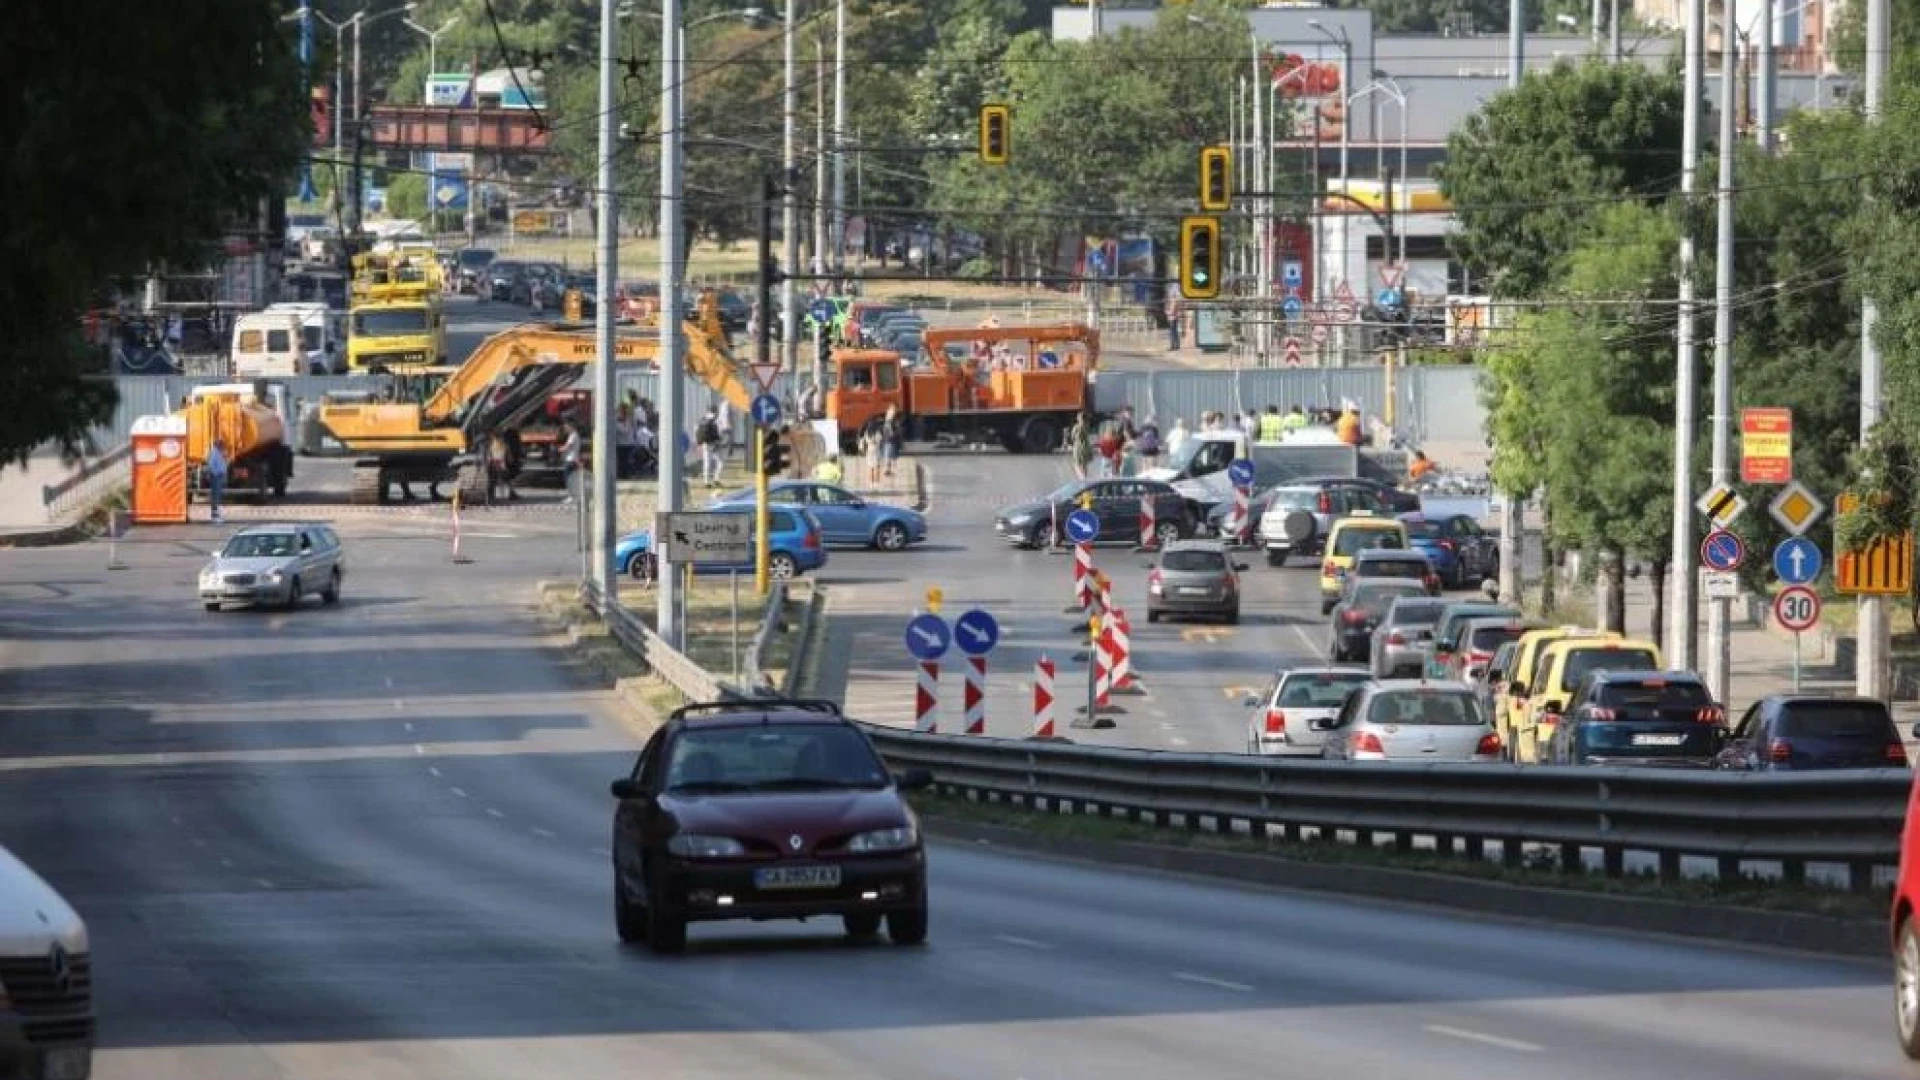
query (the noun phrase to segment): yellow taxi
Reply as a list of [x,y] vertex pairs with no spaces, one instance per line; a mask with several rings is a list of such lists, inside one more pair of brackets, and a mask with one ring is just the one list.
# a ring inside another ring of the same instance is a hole
[[1661,671],[1664,667],[1659,646],[1649,641],[1608,634],[1602,637],[1573,636],[1547,643],[1535,662],[1527,705],[1516,726],[1513,750],[1516,760],[1531,764],[1542,760],[1574,690],[1584,676],[1593,671]]
[[1322,614],[1328,614],[1337,603],[1346,577],[1360,551],[1373,549],[1392,550],[1407,550],[1411,547],[1405,524],[1399,518],[1357,514],[1336,519],[1326,539],[1319,580]]
[[1598,633],[1571,624],[1528,631],[1517,640],[1505,687],[1496,698],[1494,723],[1508,754],[1515,754],[1515,732],[1526,711],[1528,697],[1540,656],[1548,644],[1575,636],[1598,637]]

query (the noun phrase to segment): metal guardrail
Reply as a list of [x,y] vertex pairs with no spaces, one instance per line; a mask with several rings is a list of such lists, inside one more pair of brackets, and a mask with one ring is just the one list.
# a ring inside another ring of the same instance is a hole
[[1180,754],[968,736],[935,735],[870,726],[866,729],[891,765],[930,769],[940,790],[969,797],[1005,799],[1048,811],[1124,816],[1161,825],[1273,834],[1294,842],[1311,829],[1322,839],[1353,832],[1363,843],[1389,837],[1398,850],[1414,850],[1417,838],[1433,838],[1438,852],[1485,859],[1489,844],[1499,844],[1501,861],[1517,867],[1526,861],[1526,845],[1553,845],[1563,867],[1579,868],[1584,850],[1599,850],[1606,874],[1621,876],[1628,852],[1654,855],[1663,881],[1681,879],[1683,857],[1714,858],[1720,879],[1739,878],[1749,862],[1779,863],[1785,882],[1804,882],[1808,864],[1845,866],[1852,889],[1870,889],[1876,868],[1897,866],[1905,807],[1914,777],[1906,768],[1770,774],[1593,767],[1305,762],[1232,755]]
[[817,644],[816,640],[827,600],[827,586],[814,582],[795,633],[795,644],[782,682],[781,693],[788,697],[801,696],[802,682]]
[[597,585],[589,581],[582,584],[580,592],[582,603],[590,610],[604,619],[612,635],[619,643],[660,677],[691,701],[714,701],[734,699],[745,696],[701,667],[689,657],[671,646],[638,618],[617,603],[604,605]]
[[51,523],[76,508],[86,506],[116,486],[130,481],[131,446],[125,444],[87,463],[70,477],[55,484],[42,486],[42,498],[48,519]]
[[759,626],[742,660],[741,669],[748,682],[748,688],[757,695],[773,693],[775,689],[764,671],[765,659],[773,641],[783,626],[787,590],[785,582],[775,581],[770,583],[769,594]]

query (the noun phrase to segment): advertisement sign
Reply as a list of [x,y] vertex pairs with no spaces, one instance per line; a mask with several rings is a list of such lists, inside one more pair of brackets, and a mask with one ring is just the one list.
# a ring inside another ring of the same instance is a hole
[[431,75],[427,78],[422,101],[425,105],[437,107],[473,107],[472,92],[473,78],[467,74]]

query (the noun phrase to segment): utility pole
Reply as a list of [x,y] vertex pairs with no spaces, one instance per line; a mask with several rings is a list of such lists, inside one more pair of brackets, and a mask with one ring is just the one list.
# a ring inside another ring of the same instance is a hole
[[1762,152],[1772,152],[1776,85],[1776,65],[1774,35],[1775,0],[1762,0],[1757,39],[1755,46],[1758,70],[1754,88],[1755,110],[1755,139]]
[[[679,90],[683,81],[682,16],[680,0],[661,0],[662,29],[661,138],[661,203],[658,213],[660,233],[660,372],[657,505],[659,512],[676,513],[683,508],[685,486],[682,438],[685,433],[685,374],[679,305],[684,272],[682,209],[683,119]],[[682,649],[684,637],[680,616],[681,577],[663,564],[657,576],[657,631],[670,646]]]
[[[1735,243],[1733,193],[1736,128],[1735,87],[1738,42],[1730,7],[1723,23],[1720,124],[1718,154],[1719,174],[1716,192],[1717,232],[1712,430],[1711,435],[1711,480],[1716,484],[1730,484],[1733,480],[1731,452],[1731,416],[1733,405],[1733,304]],[[1707,684],[1716,701],[1727,702],[1730,686],[1730,599],[1714,599],[1709,610],[1707,654],[1704,659]]]
[[[1669,664],[1678,671],[1695,668],[1696,588],[1693,457],[1697,423],[1698,371],[1695,281],[1697,263],[1693,208],[1701,143],[1701,104],[1704,92],[1704,50],[1706,0],[1689,0],[1684,28],[1683,131],[1680,194],[1683,209],[1678,272],[1676,395],[1672,540],[1669,575],[1671,595],[1665,644]],[[1723,106],[1731,110],[1730,98]]]
[[815,84],[816,146],[814,173],[815,201],[813,211],[813,237],[811,247],[814,262],[818,265],[817,273],[831,273],[832,265],[829,260],[828,211],[828,183],[825,93],[826,75],[825,42],[816,40],[816,55],[817,59]]
[[[1885,701],[1890,694],[1889,625],[1885,599],[1875,596],[1861,596],[1858,603],[1856,669],[1856,694]],[[1867,0],[1865,59],[1865,113],[1870,125],[1879,122],[1884,104],[1890,45],[1890,16],[1888,0]],[[1881,417],[1883,405],[1882,356],[1874,335],[1879,309],[1871,295],[1862,299],[1861,324],[1861,442],[1864,446]]]
[[837,277],[844,278],[847,218],[846,165],[845,133],[846,123],[846,64],[847,0],[837,0],[835,23],[835,63],[833,75],[834,90],[832,133],[833,153],[832,194],[833,211],[831,233],[833,271]]
[[[773,282],[783,276],[776,269],[772,252],[773,201],[785,189],[790,189],[795,178],[789,173],[779,185],[772,176],[763,176],[759,214],[757,257],[757,288],[756,303],[761,314],[755,325],[754,355],[756,364],[765,365],[772,359],[770,314]],[[770,550],[770,497],[764,431],[756,421],[752,425],[753,463],[755,478],[755,584],[757,595],[765,595],[769,588]]]
[[1265,193],[1271,189],[1266,161],[1272,143],[1266,128],[1266,99],[1269,95],[1270,79],[1264,68],[1261,43],[1250,31],[1252,60],[1250,89],[1252,93],[1252,133],[1257,142],[1253,149],[1252,162],[1256,186],[1255,219],[1256,231],[1254,253],[1258,261],[1254,276],[1259,299],[1254,309],[1258,320],[1255,329],[1257,362],[1262,367],[1270,362],[1272,320],[1269,313],[1272,293],[1271,222],[1271,202]]
[[606,610],[618,603],[618,578],[613,561],[618,538],[617,475],[615,428],[615,318],[618,245],[618,207],[615,162],[619,101],[616,95],[618,29],[618,0],[601,0],[597,200],[598,252],[596,271],[596,362],[594,369],[592,466],[593,482],[594,569]]
[[1610,0],[1608,25],[1609,41],[1609,58],[1611,63],[1618,64],[1623,61],[1622,29],[1620,19],[1620,0]]
[[782,369],[788,372],[797,371],[799,337],[798,298],[795,279],[799,273],[799,214],[796,177],[798,168],[797,121],[799,89],[796,62],[797,0],[786,0],[784,15],[784,52],[785,82],[783,100],[783,260],[784,276],[781,282],[782,317]]
[[[1522,598],[1524,579],[1523,569],[1525,505],[1520,492],[1503,492],[1499,540],[1499,595],[1504,602],[1517,605]],[[1526,0],[1509,0],[1509,18],[1507,87],[1510,92],[1519,88],[1523,80],[1526,12]],[[1342,169],[1344,179],[1346,153],[1343,134]]]
[[[303,84],[310,86],[312,81],[311,71],[313,47],[313,10],[310,2],[302,5],[297,12],[300,33],[298,54],[301,63]],[[312,158],[311,149],[314,139],[310,134],[306,141],[307,152],[303,154],[301,176],[298,197],[302,203],[312,202],[316,194],[313,182]],[[338,108],[335,102],[329,112]]]
[[1509,0],[1508,71],[1508,89],[1516,89],[1520,86],[1524,71],[1524,57],[1527,11],[1526,0]]

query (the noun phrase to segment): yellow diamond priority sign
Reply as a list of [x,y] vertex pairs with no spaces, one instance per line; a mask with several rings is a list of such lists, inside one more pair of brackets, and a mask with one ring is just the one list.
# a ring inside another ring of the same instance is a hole
[[1791,534],[1797,536],[1802,535],[1824,515],[1826,508],[1819,498],[1796,479],[1790,482],[1770,503],[1768,509],[1772,518]]

